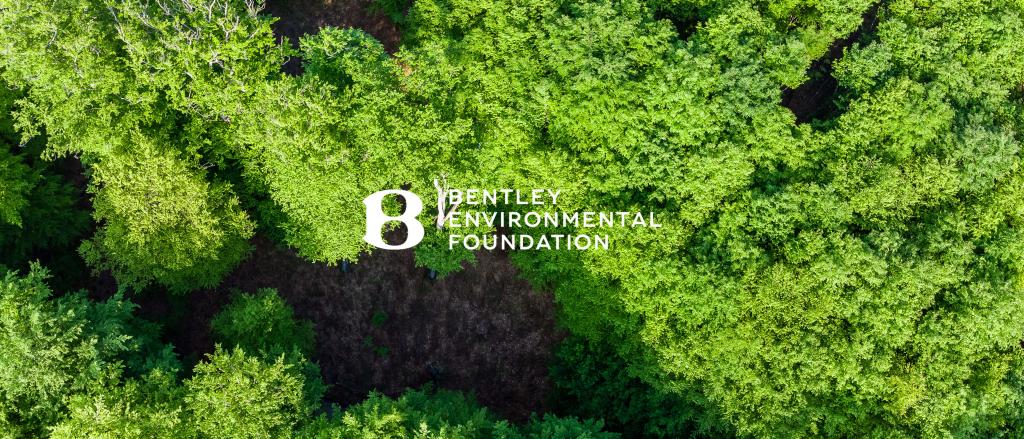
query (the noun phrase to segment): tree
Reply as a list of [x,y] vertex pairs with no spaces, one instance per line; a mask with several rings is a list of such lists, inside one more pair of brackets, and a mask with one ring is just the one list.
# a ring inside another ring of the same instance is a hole
[[[435,179],[453,187],[560,188],[563,210],[652,210],[664,228],[610,230],[613,247],[609,252],[519,252],[512,257],[532,283],[555,291],[568,329],[618,354],[625,369],[592,394],[636,396],[635,401],[693,399],[673,420],[646,421],[645,432],[698,422],[704,430],[750,436],[993,436],[1019,425],[1022,401],[1021,304],[1021,156],[1024,11],[1019,1],[734,1],[418,0],[402,21],[404,47],[393,57],[362,31],[327,29],[300,42],[306,73],[295,78],[277,73],[285,54],[252,3],[236,1],[1,0],[0,74],[18,93],[14,123],[25,141],[47,133],[46,157],[80,153],[91,172],[99,232],[81,248],[88,261],[138,289],[154,281],[177,291],[213,285],[244,256],[253,227],[233,191],[239,190],[265,213],[262,220],[307,259],[335,263],[364,253],[362,198],[381,189],[410,188],[432,206]],[[308,334],[277,297],[265,292],[232,305],[214,325],[233,350],[218,350],[188,383],[185,397],[200,432],[286,436],[303,427],[319,397],[300,353],[311,350]],[[391,435],[596,435],[594,423],[543,417],[522,430],[500,422],[459,396],[413,394],[402,400],[376,396],[342,416],[317,419],[318,434]],[[62,417],[61,396],[87,387],[59,372],[44,392],[29,393],[18,380],[3,392],[4,410],[29,412],[28,433]],[[6,150],[0,152],[0,219],[10,227],[25,221],[38,176]],[[807,67],[823,63],[836,84],[827,115],[804,124],[781,104],[782,92],[811,80]],[[440,229],[430,234],[416,261],[446,273],[472,258],[464,252],[445,252]],[[11,338],[52,337],[54,346],[82,344],[47,332],[59,319]],[[566,380],[581,389],[606,367],[579,355],[587,373]],[[242,337],[249,332],[284,332],[281,341]],[[8,357],[26,366],[38,346]],[[255,308],[275,317],[268,322],[244,316]],[[131,419],[150,418],[115,407]]]
[[265,362],[238,349],[226,350],[218,348],[207,360],[197,365],[193,377],[186,381],[185,401],[194,416],[196,428],[202,435],[229,438],[248,438],[255,437],[278,438],[291,437],[292,429],[312,414],[313,410],[320,405],[320,394],[310,395],[304,394],[305,378],[296,366],[285,361],[283,357],[271,362]]
[[5,147],[0,149],[0,225],[7,225],[22,226],[21,212],[28,204],[27,198],[37,176],[24,164],[20,162],[20,157],[10,154]]
[[[613,249],[609,253],[521,253],[513,256],[536,285],[554,288],[573,332],[614,345],[636,375],[662,391],[681,394],[697,390],[705,404],[741,435],[775,436],[876,434],[983,435],[1003,430],[1014,421],[1022,394],[1016,372],[1019,363],[1017,211],[1003,201],[1018,197],[1017,164],[1021,73],[1019,57],[1020,5],[947,2],[925,8],[911,2],[891,2],[868,14],[869,3],[658,2],[652,10],[639,2],[587,3],[416,1],[406,22],[410,35],[402,59],[433,61],[412,64],[414,76],[444,71],[454,91],[436,102],[467,102],[456,110],[473,117],[476,133],[496,132],[514,119],[528,135],[504,137],[506,151],[529,150],[530,140],[567,159],[539,174],[574,176],[541,183],[564,186],[586,210],[656,210],[664,229],[612,231]],[[780,90],[806,81],[805,69],[837,40],[877,13],[879,26],[837,62],[839,118],[799,125],[780,103]],[[512,176],[528,160],[507,159],[495,176]],[[687,17],[697,21],[691,34],[680,34],[676,24]],[[674,17],[674,23],[656,18],[659,9]],[[975,329],[954,334],[956,321]],[[490,97],[491,89],[506,92],[506,99]]]
[[[681,394],[698,382],[708,404],[743,435],[770,436],[877,434],[981,436],[1006,430],[1016,419],[1022,394],[1017,372],[1020,361],[1017,277],[1016,210],[999,200],[1019,197],[1016,140],[1007,93],[1021,78],[1017,64],[995,66],[995,59],[1015,50],[1010,40],[1022,34],[1019,8],[1008,5],[952,5],[942,13],[897,2],[882,9],[877,41],[850,54],[853,65],[841,60],[840,78],[849,78],[851,91],[840,99],[842,115],[812,131],[773,116],[736,131],[726,119],[716,141],[762,138],[760,149],[724,149],[726,161],[695,159],[703,173],[680,181],[654,173],[649,185],[673,211],[659,211],[668,229],[655,234],[635,233],[617,235],[614,252],[559,259],[552,255],[524,263],[536,281],[556,285],[571,327],[583,334],[611,341],[631,364],[631,370],[656,387]],[[744,112],[760,116],[777,112],[768,99]],[[696,104],[724,115],[735,103]],[[733,103],[759,95],[748,86]],[[711,26],[697,30],[696,41],[711,37]],[[971,47],[963,70],[954,61]],[[622,182],[637,183],[627,166]],[[605,132],[581,131],[587,140]],[[998,33],[982,33],[999,22]],[[977,87],[962,87],[968,77]]]
[[321,416],[299,434],[306,437],[359,439],[382,438],[443,438],[450,439],[488,437],[507,439],[613,439],[619,435],[600,431],[603,424],[599,421],[580,421],[574,418],[560,418],[548,415],[541,419],[536,417],[520,428],[498,419],[488,410],[477,405],[473,399],[460,393],[427,387],[419,390],[408,390],[396,399],[372,392],[365,401],[347,408],[344,413],[334,417]]
[[139,347],[126,332],[132,305],[116,296],[103,303],[90,302],[83,293],[68,294],[53,299],[45,281],[48,275],[46,270],[36,265],[23,278],[8,272],[0,283],[0,414],[0,427],[13,436],[34,436],[42,434],[44,428],[64,418],[66,398],[117,381],[123,367],[121,355]]
[[511,433],[505,433],[510,437],[520,437],[524,439],[616,439],[620,435],[602,431],[603,422],[599,420],[589,420],[581,421],[572,417],[561,418],[547,413],[542,417],[532,417],[528,424],[518,431],[518,436]]
[[364,438],[373,437],[440,437],[463,438],[487,435],[495,421],[492,414],[458,393],[442,391],[435,392],[428,389],[421,391],[408,391],[395,400],[376,393],[371,393],[367,400],[346,410],[341,418],[339,432],[342,437]]
[[614,347],[579,339],[568,339],[560,345],[551,369],[551,378],[554,389],[552,398],[556,413],[576,416],[586,419],[603,419],[609,430],[620,432],[627,437],[730,437],[736,435],[720,422],[720,417],[695,388],[686,389],[685,393],[660,390],[630,374],[629,364],[614,352]]
[[315,339],[311,322],[295,318],[293,309],[272,289],[262,289],[253,295],[236,293],[231,302],[220,311],[210,322],[216,341],[229,348],[237,347],[250,355],[272,363],[282,357],[303,373],[305,379],[305,395],[321,395],[325,390],[318,365],[309,360],[314,354]]
[[[260,16],[253,2],[212,0],[199,2],[114,2],[99,0],[63,0],[44,4],[12,0],[3,4],[0,28],[5,43],[0,61],[4,80],[25,93],[17,102],[16,123],[24,143],[46,131],[48,143],[43,155],[50,158],[74,153],[106,180],[92,182],[92,192],[96,194],[97,221],[107,223],[82,251],[96,270],[113,269],[124,282],[140,288],[154,280],[178,292],[211,285],[245,255],[243,241],[250,236],[252,227],[238,206],[232,188],[200,170],[213,165],[223,168],[239,158],[225,140],[231,121],[258,85],[277,72],[286,53],[274,43],[269,19]],[[146,184],[175,201],[148,207],[127,184]],[[157,246],[155,256],[140,254],[139,244]],[[170,172],[183,173],[182,178],[156,183]],[[174,214],[187,214],[176,226],[169,223]],[[147,166],[169,166],[169,169],[142,169]]]
[[253,226],[226,183],[207,183],[202,171],[188,165],[162,144],[154,144],[140,134],[134,156],[111,157],[96,165],[93,173],[94,217],[103,224],[94,238],[83,244],[80,251],[87,262],[98,269],[111,269],[122,284],[139,289],[155,281],[175,292],[182,292],[198,287],[212,287],[249,252],[247,239],[252,236]]
[[380,43],[361,31],[324,28],[316,35],[302,38],[301,46],[306,74],[268,83],[260,89],[250,111],[238,119],[237,149],[245,152],[244,169],[251,186],[264,188],[283,214],[279,226],[283,230],[284,240],[307,259],[331,263],[354,260],[369,248],[362,238],[365,233],[365,208],[361,201],[368,195],[381,190],[410,186],[426,196],[432,192],[432,180],[450,163],[457,147],[462,145],[469,130],[468,121],[446,119],[424,101],[407,92],[401,66],[387,55]]
[[195,426],[183,403],[184,392],[173,373],[156,369],[137,379],[129,379],[100,390],[94,397],[80,394],[70,397],[68,418],[52,427],[50,437],[55,439],[66,438],[106,438],[113,437],[131,439],[158,438],[175,439],[197,437]]
[[261,352],[274,356],[295,350],[302,355],[308,356],[314,353],[314,334],[312,324],[308,321],[295,319],[293,309],[280,298],[275,289],[261,289],[255,295],[237,293],[233,300],[216,315],[211,322],[211,327],[221,342],[227,345],[237,346],[251,353]]

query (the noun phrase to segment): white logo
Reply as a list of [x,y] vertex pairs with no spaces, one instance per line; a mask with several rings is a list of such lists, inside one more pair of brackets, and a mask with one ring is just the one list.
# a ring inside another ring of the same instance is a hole
[[[376,247],[387,250],[398,250],[409,249],[420,243],[424,236],[424,228],[417,218],[423,209],[422,200],[414,193],[402,190],[386,190],[374,193],[363,200],[366,210],[366,233],[363,240]],[[398,245],[391,245],[384,241],[382,234],[384,225],[391,221],[399,221],[406,225],[408,231],[408,235],[405,243]],[[405,199],[405,212],[398,216],[389,216],[383,210],[383,199],[389,195],[399,195]]]

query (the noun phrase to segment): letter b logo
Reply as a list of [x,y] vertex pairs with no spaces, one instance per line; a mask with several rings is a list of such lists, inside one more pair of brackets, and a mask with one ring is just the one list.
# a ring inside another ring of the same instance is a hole
[[[422,200],[412,192],[401,190],[385,190],[373,194],[362,200],[366,207],[366,233],[363,240],[375,247],[388,250],[401,250],[411,248],[421,242],[424,236],[424,229],[422,225],[416,218],[423,210]],[[398,245],[391,245],[384,241],[382,234],[384,225],[390,221],[399,221],[406,225],[408,231],[408,235],[405,243]],[[383,212],[383,199],[389,195],[399,195],[404,198],[406,206],[404,213],[399,216],[390,216]]]

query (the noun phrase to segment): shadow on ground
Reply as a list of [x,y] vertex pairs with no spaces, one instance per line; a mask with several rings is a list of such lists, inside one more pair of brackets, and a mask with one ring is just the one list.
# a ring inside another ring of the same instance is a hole
[[[556,325],[556,307],[550,294],[534,292],[503,253],[479,253],[477,264],[441,280],[431,280],[426,270],[414,266],[413,253],[377,251],[347,269],[306,262],[289,250],[279,248],[265,238],[255,238],[253,255],[239,266],[216,290],[195,292],[186,299],[181,319],[168,328],[168,338],[185,357],[195,358],[213,350],[209,332],[209,319],[226,303],[233,289],[252,292],[260,288],[275,288],[294,308],[298,317],[313,321],[317,337],[317,359],[326,382],[331,385],[327,399],[345,405],[363,400],[374,389],[392,396],[433,381],[439,386],[475,394],[481,403],[514,420],[525,420],[531,412],[542,412],[549,387],[547,368],[555,348],[565,335]],[[143,299],[144,314],[163,314],[162,305]]]

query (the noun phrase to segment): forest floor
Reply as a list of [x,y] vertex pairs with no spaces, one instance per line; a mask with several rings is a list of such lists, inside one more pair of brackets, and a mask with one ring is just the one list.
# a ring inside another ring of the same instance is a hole
[[443,279],[431,280],[426,269],[415,267],[412,251],[376,251],[345,269],[306,262],[290,250],[279,248],[267,238],[256,237],[252,254],[214,290],[195,292],[175,307],[164,299],[165,293],[141,296],[142,316],[171,317],[167,337],[189,361],[213,349],[208,322],[236,290],[253,292],[260,288],[275,288],[296,311],[297,317],[313,321],[317,339],[316,359],[330,388],[326,399],[344,405],[362,401],[372,389],[395,397],[407,388],[415,388],[432,382],[441,387],[473,393],[482,404],[514,420],[525,420],[531,412],[543,412],[549,384],[547,376],[553,350],[565,335],[556,325],[556,306],[550,294],[534,292],[503,253],[480,253],[476,264]]

